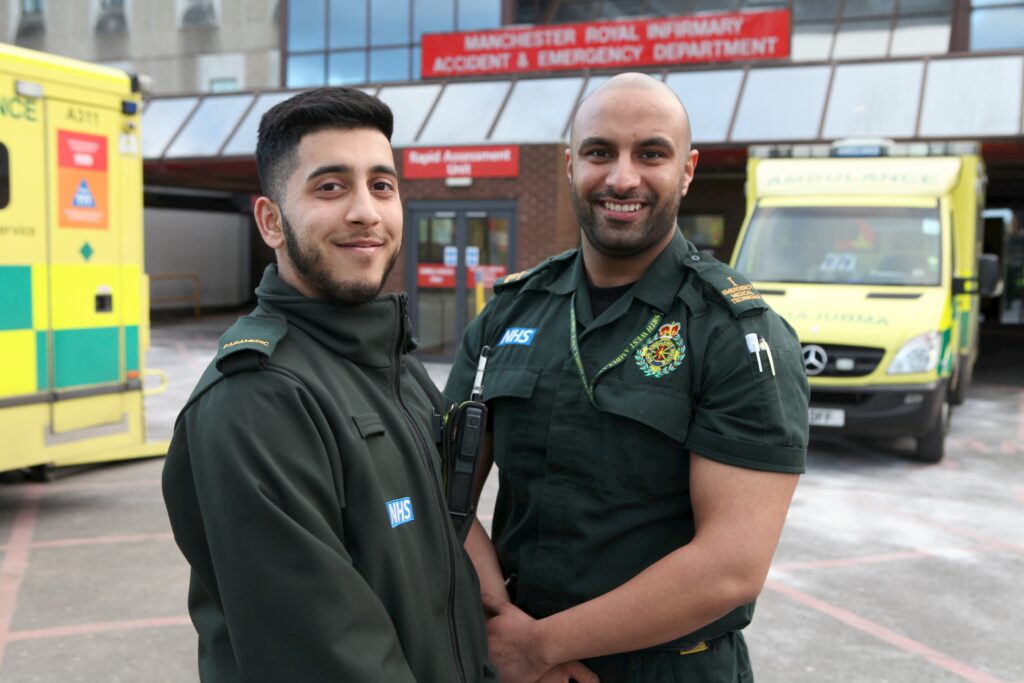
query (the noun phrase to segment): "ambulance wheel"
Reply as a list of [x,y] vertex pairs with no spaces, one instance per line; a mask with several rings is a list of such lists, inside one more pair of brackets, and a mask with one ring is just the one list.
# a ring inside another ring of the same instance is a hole
[[943,401],[941,410],[935,422],[924,435],[917,438],[915,457],[920,461],[931,464],[940,462],[944,456],[945,438],[949,428],[951,407],[949,401]]
[[41,483],[49,482],[51,479],[52,466],[44,464],[30,467],[25,470],[26,478],[30,481]]
[[972,380],[973,368],[969,360],[969,356],[960,356],[956,376],[956,382],[952,390],[951,398],[951,402],[954,406],[963,404],[967,396],[967,391]]

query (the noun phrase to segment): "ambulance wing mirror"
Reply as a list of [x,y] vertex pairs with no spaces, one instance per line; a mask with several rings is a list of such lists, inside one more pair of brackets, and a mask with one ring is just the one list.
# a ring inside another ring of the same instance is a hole
[[994,254],[985,253],[979,256],[978,273],[978,292],[982,297],[991,298],[1001,296],[1004,284],[1001,278],[999,257]]

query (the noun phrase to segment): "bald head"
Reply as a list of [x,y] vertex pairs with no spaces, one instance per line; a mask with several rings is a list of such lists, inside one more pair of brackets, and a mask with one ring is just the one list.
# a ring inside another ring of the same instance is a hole
[[602,109],[611,106],[631,106],[648,109],[655,108],[668,117],[667,121],[681,135],[682,149],[688,150],[691,146],[692,136],[688,114],[684,106],[674,91],[663,82],[646,74],[638,73],[623,73],[613,77],[584,97],[574,115],[571,130],[570,146],[575,147],[577,140],[577,133],[582,123],[591,121],[601,113]]

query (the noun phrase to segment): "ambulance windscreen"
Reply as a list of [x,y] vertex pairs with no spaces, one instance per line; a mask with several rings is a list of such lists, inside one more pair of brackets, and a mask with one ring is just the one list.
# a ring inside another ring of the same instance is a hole
[[746,233],[736,265],[736,269],[754,281],[806,283],[928,286],[940,284],[941,262],[941,226],[938,208],[872,207],[760,207],[756,209]]

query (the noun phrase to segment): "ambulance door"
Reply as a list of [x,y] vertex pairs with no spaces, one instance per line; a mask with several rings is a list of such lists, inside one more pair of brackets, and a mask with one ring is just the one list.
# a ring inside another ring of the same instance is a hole
[[47,422],[46,407],[48,387],[46,265],[46,210],[44,120],[42,100],[17,95],[17,75],[9,72],[0,63],[0,432],[3,442],[0,452],[0,472],[34,464],[39,436]]
[[118,141],[120,121],[120,100],[113,96],[65,88],[48,93],[46,114],[49,173],[51,193],[49,223],[51,267],[49,277],[51,329],[51,383],[57,399],[52,406],[52,445],[129,431],[123,393],[126,387],[125,362],[124,300],[122,282],[122,218],[116,193],[120,191]]

